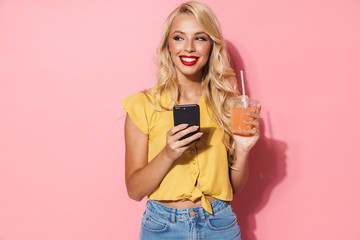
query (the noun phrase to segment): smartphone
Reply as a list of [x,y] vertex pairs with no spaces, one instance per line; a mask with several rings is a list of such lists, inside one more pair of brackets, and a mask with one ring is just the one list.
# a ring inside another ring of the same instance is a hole
[[[200,131],[200,113],[199,105],[195,104],[191,104],[187,105],[177,105],[173,107],[174,126],[176,126],[180,124],[188,124],[188,127],[195,126],[193,125],[199,126],[199,128],[195,131],[188,134],[179,139],[181,140],[184,139],[193,135]],[[194,141],[198,141],[201,139],[199,138]]]

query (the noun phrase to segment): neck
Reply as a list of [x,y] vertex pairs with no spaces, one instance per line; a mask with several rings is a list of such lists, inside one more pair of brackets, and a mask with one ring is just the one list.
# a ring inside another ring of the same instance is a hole
[[191,92],[196,92],[200,90],[201,90],[202,74],[202,72],[199,72],[195,74],[191,75],[184,75],[178,72],[177,75],[177,79],[182,91]]
[[180,90],[179,94],[180,94],[179,98],[179,102],[182,104],[186,104],[197,103],[201,97],[202,96],[202,92],[201,83],[202,78],[196,77],[179,77],[178,80],[180,86]]

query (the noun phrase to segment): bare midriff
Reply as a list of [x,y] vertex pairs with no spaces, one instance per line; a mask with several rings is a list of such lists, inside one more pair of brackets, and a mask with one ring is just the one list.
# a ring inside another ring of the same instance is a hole
[[[169,207],[176,208],[180,208],[184,209],[188,208],[199,207],[201,206],[201,198],[199,198],[193,202],[191,200],[187,199],[182,199],[174,201],[170,200],[156,200],[160,203]],[[206,195],[205,197],[211,202],[215,201],[217,199],[214,197]]]

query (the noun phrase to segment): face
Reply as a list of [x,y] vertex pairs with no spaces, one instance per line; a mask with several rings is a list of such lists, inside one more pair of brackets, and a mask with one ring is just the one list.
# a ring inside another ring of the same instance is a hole
[[176,17],[175,18],[171,26],[170,31],[168,42],[169,49],[173,63],[174,63],[178,78],[182,75],[186,77],[195,76],[202,76],[202,71],[204,67],[208,61],[211,49],[212,43],[210,38],[198,24],[195,18],[192,14],[183,14]]

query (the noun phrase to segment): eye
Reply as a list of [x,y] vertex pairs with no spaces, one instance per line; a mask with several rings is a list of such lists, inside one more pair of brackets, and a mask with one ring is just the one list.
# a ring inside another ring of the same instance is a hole
[[182,40],[183,40],[183,38],[179,36],[175,36],[173,39],[177,41]]
[[197,37],[196,40],[202,41],[206,41],[208,40],[204,37]]

